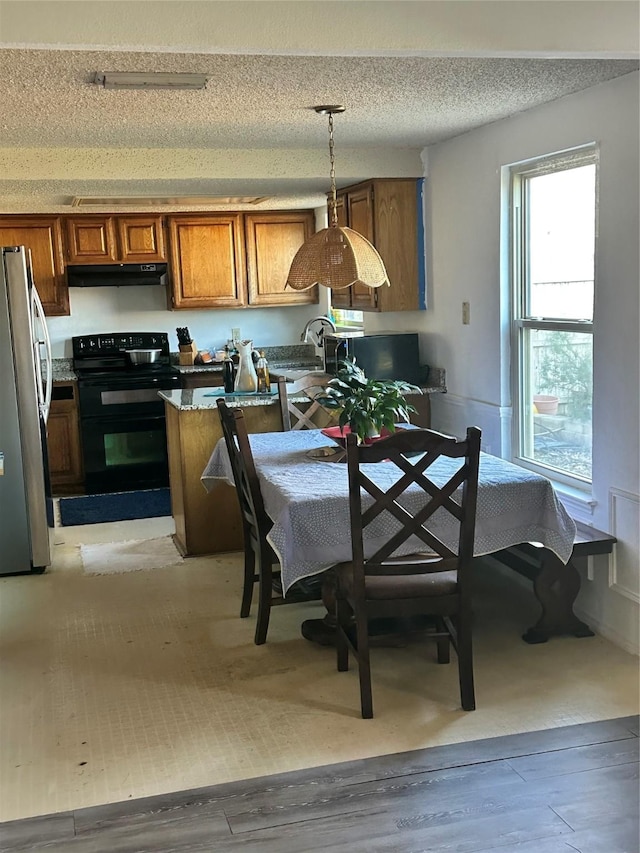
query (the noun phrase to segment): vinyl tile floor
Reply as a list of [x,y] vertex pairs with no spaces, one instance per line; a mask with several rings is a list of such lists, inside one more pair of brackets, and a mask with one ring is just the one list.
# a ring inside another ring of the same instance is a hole
[[162,518],[58,529],[52,567],[43,575],[0,578],[0,820],[4,821],[441,745],[638,714],[638,659],[601,638],[556,638],[539,647],[523,644],[519,635],[538,617],[534,598],[516,579],[490,570],[479,572],[475,611],[476,712],[460,710],[456,665],[437,666],[434,645],[373,649],[372,660],[375,719],[360,719],[357,669],[338,674],[333,649],[314,646],[300,637],[300,622],[323,614],[319,603],[274,608],[267,644],[253,645],[254,617],[239,619],[242,555],[189,558],[175,565],[121,574],[84,575],[80,553],[81,544],[167,537],[173,530],[171,519]]

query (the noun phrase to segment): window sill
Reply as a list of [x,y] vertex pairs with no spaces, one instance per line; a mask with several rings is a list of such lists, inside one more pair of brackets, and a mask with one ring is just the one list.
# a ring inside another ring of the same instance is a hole
[[574,520],[580,521],[588,524],[592,523],[594,512],[597,502],[592,496],[590,492],[586,492],[577,488],[573,488],[565,484],[552,481],[556,492],[564,507]]

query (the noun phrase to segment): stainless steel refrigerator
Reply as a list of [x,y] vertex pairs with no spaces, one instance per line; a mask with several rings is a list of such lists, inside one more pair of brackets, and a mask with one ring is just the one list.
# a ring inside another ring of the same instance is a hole
[[50,490],[47,456],[46,427],[52,387],[51,350],[43,308],[32,280],[29,250],[24,247],[0,247],[0,574],[41,572],[50,564],[54,523],[53,506]]

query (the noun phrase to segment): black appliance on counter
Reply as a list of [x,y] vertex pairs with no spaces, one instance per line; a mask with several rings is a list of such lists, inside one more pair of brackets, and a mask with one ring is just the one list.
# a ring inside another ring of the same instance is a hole
[[[168,390],[180,387],[180,375],[171,365],[168,334],[160,332],[98,334],[72,337],[73,367],[78,376],[80,419],[86,491],[90,494],[162,487],[169,484],[164,402],[158,395],[158,390]],[[127,352],[141,350],[155,351],[152,362],[134,364]]]
[[419,337],[417,332],[396,332],[390,331],[368,334],[361,332],[351,332],[327,334],[324,338],[325,372],[335,376],[341,362],[348,358],[354,360],[370,379],[381,380],[403,380],[420,386],[423,377],[419,359]]

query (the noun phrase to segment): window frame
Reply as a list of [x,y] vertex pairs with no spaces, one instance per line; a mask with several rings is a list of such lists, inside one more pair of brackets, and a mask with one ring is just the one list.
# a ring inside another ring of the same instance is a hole
[[[527,338],[531,330],[590,333],[593,344],[597,279],[599,148],[594,142],[568,151],[546,155],[511,166],[509,170],[510,229],[509,234],[510,260],[510,326],[512,421],[511,461],[559,483],[590,494],[592,490],[593,472],[590,479],[542,463],[524,455],[528,432],[525,408],[533,398],[530,373],[526,369],[528,365]],[[595,165],[594,256],[593,283],[594,314],[592,320],[533,317],[530,310],[531,284],[528,268],[527,245],[529,214],[527,199],[528,179],[587,165]],[[592,400],[595,395],[595,388],[592,381]],[[592,345],[592,361],[595,356]]]

